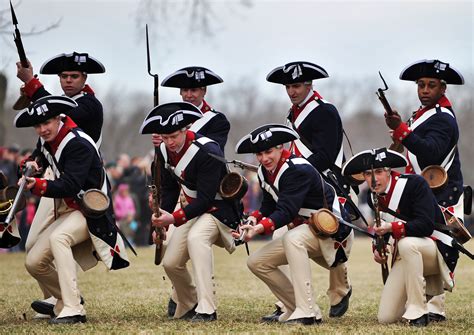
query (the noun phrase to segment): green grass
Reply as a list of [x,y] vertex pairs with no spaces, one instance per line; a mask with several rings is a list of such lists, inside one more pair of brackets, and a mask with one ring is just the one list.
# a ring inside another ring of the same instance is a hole
[[[169,297],[171,284],[165,276],[163,268],[153,265],[153,248],[138,249],[139,257],[131,256],[132,265],[124,270],[107,272],[102,264],[87,272],[79,275],[80,290],[86,301],[88,323],[79,325],[51,326],[44,320],[32,320],[34,313],[29,306],[32,301],[41,297],[39,288],[26,271],[23,264],[25,255],[21,253],[0,254],[0,281],[2,285],[0,297],[0,334],[38,334],[55,333],[84,334],[97,333],[120,334],[184,333],[193,334],[222,333],[272,334],[287,333],[295,334],[312,333],[364,334],[421,332],[402,323],[386,326],[378,324],[376,318],[382,283],[379,265],[372,260],[368,239],[358,238],[354,244],[349,263],[349,273],[353,287],[349,310],[340,320],[327,317],[329,308],[328,299],[325,293],[328,285],[328,272],[317,266],[313,265],[313,281],[317,301],[323,312],[323,323],[312,327],[260,324],[260,317],[273,311],[275,300],[266,286],[249,272],[246,266],[245,248],[241,247],[232,255],[228,255],[223,249],[215,248],[215,271],[219,321],[205,324],[192,324],[188,322],[169,320],[166,316],[166,308]],[[474,301],[473,264],[467,257],[461,256],[456,273],[456,286],[454,292],[447,294],[447,305],[448,321],[440,324],[431,324],[422,332],[451,334],[472,333]],[[261,246],[263,242],[251,242],[250,247],[251,252]],[[466,245],[468,249],[474,250],[474,241]]]

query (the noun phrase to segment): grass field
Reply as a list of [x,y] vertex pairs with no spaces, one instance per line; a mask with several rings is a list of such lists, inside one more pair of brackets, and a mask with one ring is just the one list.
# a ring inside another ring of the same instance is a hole
[[[233,255],[228,255],[223,249],[215,248],[215,271],[219,321],[205,324],[192,324],[188,322],[169,320],[165,315],[171,284],[164,276],[164,268],[153,265],[153,248],[138,249],[139,257],[131,256],[132,264],[128,269],[108,273],[102,264],[79,276],[80,289],[86,301],[88,323],[79,325],[51,326],[44,320],[32,320],[34,313],[29,306],[32,301],[41,297],[39,288],[24,268],[24,253],[0,254],[0,280],[1,284],[0,307],[0,334],[84,333],[138,334],[167,333],[228,333],[267,334],[290,333],[294,334],[313,333],[367,334],[420,332],[402,323],[386,326],[377,324],[376,316],[382,283],[379,265],[372,261],[368,239],[358,238],[354,244],[349,262],[349,273],[353,287],[349,310],[341,319],[327,318],[329,308],[326,293],[328,282],[328,272],[317,266],[313,265],[313,280],[317,301],[323,312],[323,324],[309,327],[278,324],[274,325],[263,324],[259,322],[261,316],[273,311],[274,299],[266,286],[249,272],[246,266],[245,247],[240,247]],[[440,324],[431,324],[422,332],[454,334],[473,332],[474,320],[474,263],[463,255],[459,261],[456,273],[456,287],[453,293],[447,293],[447,305],[448,321]],[[251,242],[250,247],[251,252],[260,247],[263,242]],[[474,241],[466,245],[469,250],[474,250]]]

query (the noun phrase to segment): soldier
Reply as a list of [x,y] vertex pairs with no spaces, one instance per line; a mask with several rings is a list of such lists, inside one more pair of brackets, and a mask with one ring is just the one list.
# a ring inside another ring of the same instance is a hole
[[[212,71],[203,67],[191,66],[179,70],[171,74],[162,81],[161,86],[179,88],[181,97],[184,102],[188,102],[194,105],[202,112],[203,116],[191,126],[190,130],[212,139],[218,143],[223,151],[227,140],[230,128],[230,124],[224,114],[215,110],[208,104],[204,98],[207,92],[207,86],[218,84],[223,82],[222,78]],[[152,140],[155,145],[159,145],[161,143],[157,135],[153,133]]]
[[[314,299],[311,281],[310,258],[323,267],[329,269],[347,261],[353,240],[353,233],[351,228],[341,224],[330,237],[322,237],[315,234],[307,223],[310,217],[321,208],[325,208],[349,219],[336,197],[333,187],[326,183],[314,167],[305,158],[298,158],[283,148],[281,144],[300,139],[294,130],[282,125],[270,124],[259,127],[240,140],[236,147],[236,153],[255,153],[260,165],[258,172],[259,182],[263,192],[263,198],[260,210],[253,212],[248,219],[251,223],[241,227],[246,233],[244,240],[248,241],[258,234],[270,234],[275,230],[287,224],[292,228],[279,238],[274,239],[248,258],[247,265],[254,274],[264,281],[285,307],[285,312],[278,317],[278,322],[295,323],[309,325],[322,322],[322,314]],[[289,264],[291,282],[278,266]],[[234,233],[234,237],[238,237],[239,233]]]
[[[341,166],[344,161],[343,144],[343,129],[341,120],[336,107],[322,98],[320,94],[313,89],[312,81],[328,77],[327,72],[321,67],[315,64],[307,62],[292,62],[274,69],[267,76],[267,81],[284,85],[292,106],[287,117],[287,123],[299,134],[299,138],[292,142],[290,151],[299,157],[303,157],[309,161],[327,181],[335,187],[339,200],[349,212],[353,213],[353,209],[346,204],[346,195],[352,193],[351,197],[353,201],[357,201],[357,197],[341,174]],[[347,311],[352,290],[345,263],[341,263],[336,268],[331,268],[330,273],[328,293],[331,305],[329,317],[341,317]],[[263,317],[264,321],[275,321],[282,312],[281,305],[277,302],[277,309],[273,314]],[[285,232],[286,227],[276,233],[276,237]],[[350,214],[354,220],[359,216]]]
[[[408,163],[402,154],[383,148],[360,152],[349,160],[343,170],[344,176],[362,172],[370,189],[368,194],[375,193],[379,210],[384,214],[379,227],[374,227],[375,233],[381,236],[390,235],[395,241],[392,253],[392,267],[383,290],[378,313],[379,323],[393,323],[403,318],[409,321],[410,325],[419,327],[426,326],[430,320],[428,316],[429,312],[427,301],[431,297],[442,293],[443,289],[451,291],[454,285],[454,271],[459,253],[451,245],[452,238],[445,233],[446,228],[444,218],[440,208],[426,181],[421,176],[408,174],[402,175],[390,169],[406,166]],[[374,248],[374,260],[380,264],[388,261]],[[368,203],[374,210],[374,202],[369,195]]]
[[123,241],[116,231],[112,203],[101,217],[87,217],[87,207],[81,207],[83,193],[92,188],[101,189],[104,193],[108,193],[102,161],[94,141],[77,127],[69,117],[62,115],[74,113],[71,109],[77,108],[77,103],[68,97],[54,96],[46,96],[37,100],[26,110],[18,114],[15,119],[16,127],[33,127],[39,136],[37,146],[26,166],[32,165],[38,171],[43,171],[50,166],[55,176],[54,181],[36,177],[26,177],[26,187],[35,195],[43,197],[53,198],[56,204],[53,216],[48,218],[49,222],[44,223],[45,229],[38,234],[27,255],[25,265],[28,271],[58,302],[42,312],[55,317],[50,320],[50,324],[86,323],[86,315],[77,284],[76,262],[86,271],[97,264],[97,256],[101,259],[109,269],[119,269],[129,266],[128,259]]
[[[162,81],[161,86],[179,88],[181,97],[184,102],[190,103],[197,107],[204,116],[192,124],[190,130],[207,137],[217,142],[220,146],[224,153],[224,148],[227,141],[230,128],[230,124],[224,114],[215,110],[208,104],[204,98],[207,92],[207,86],[218,84],[223,82],[222,78],[212,71],[206,68],[197,66],[190,66],[179,70],[171,74]],[[168,307],[168,316],[173,317],[176,307],[175,301],[176,297],[174,289]],[[152,141],[156,149],[161,143],[161,137],[157,134],[152,134]],[[169,238],[175,229],[170,229],[167,234]]]
[[[163,140],[157,153],[160,160],[162,204],[160,217],[152,215],[152,224],[157,227],[167,227],[174,224],[175,229],[169,240],[162,260],[163,266],[176,291],[177,306],[173,318],[189,320],[193,322],[213,321],[217,319],[213,280],[213,262],[212,245],[223,247],[231,254],[236,248],[230,232],[237,227],[240,218],[232,203],[223,200],[217,192],[220,182],[226,173],[226,166],[207,154],[210,153],[223,156],[221,148],[215,141],[186,129],[190,124],[200,119],[202,115],[198,108],[188,102],[175,102],[160,105],[152,110],[143,122],[140,133],[145,134],[159,133]],[[174,211],[180,193],[181,187],[189,204]],[[186,267],[188,260],[192,261],[195,286]]]
[[[459,131],[452,105],[445,94],[448,84],[461,85],[465,83],[461,74],[447,63],[437,60],[422,60],[408,66],[400,73],[400,79],[417,82],[418,96],[421,103],[420,108],[412,114],[411,118],[405,124],[395,109],[393,115],[385,114],[387,126],[393,131],[392,136],[394,142],[401,143],[405,149],[409,164],[404,172],[421,174],[423,170],[429,166],[436,165],[440,166],[447,171],[447,183],[444,187],[433,190],[438,203],[446,215],[453,215],[463,221],[464,215],[463,180],[459,153],[457,145],[459,138]],[[431,321],[444,321],[446,318],[444,302],[444,295],[431,299],[429,305]]]
[[[65,96],[72,98],[77,102],[78,108],[74,109],[74,115],[69,115],[78,126],[95,141],[97,146],[100,147],[102,134],[103,116],[103,108],[92,89],[86,82],[88,74],[104,73],[106,68],[97,60],[86,53],[80,53],[74,52],[71,54],[61,54],[54,57],[44,63],[40,69],[40,73],[49,75],[53,74],[59,76],[60,84]],[[21,92],[32,101],[36,101],[37,99],[51,94],[46,90],[41,82],[33,74],[33,68],[30,62],[28,68],[22,67],[21,62],[17,62],[17,76],[24,84]]]
[[[95,141],[99,149],[102,141],[103,108],[92,89],[86,82],[88,74],[105,73],[105,68],[99,61],[85,53],[74,52],[70,54],[60,54],[45,62],[40,69],[41,74],[51,74],[58,75],[61,87],[65,95],[77,101],[78,107],[70,110],[75,113],[69,115],[73,122]],[[24,84],[21,90],[23,97],[26,97],[28,102],[33,101],[50,94],[36,76],[33,75],[33,65],[29,62],[29,68],[22,67],[21,62],[17,62],[17,76]],[[39,233],[46,229],[44,223],[49,222],[53,213],[53,203],[51,198],[42,198],[40,202],[26,242],[26,251],[29,252],[30,247],[34,244]],[[39,313],[34,317],[41,318],[46,318],[50,316],[41,312],[51,310],[56,301],[45,288],[41,287],[44,294],[44,300],[33,302],[32,307]],[[45,171],[44,178],[52,178],[51,171]]]

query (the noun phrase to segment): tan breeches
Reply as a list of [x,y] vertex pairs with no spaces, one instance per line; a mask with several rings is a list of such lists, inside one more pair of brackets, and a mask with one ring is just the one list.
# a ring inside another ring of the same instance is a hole
[[[51,198],[42,197],[40,201],[30,228],[27,239],[25,244],[25,248],[27,255],[30,250],[35,244],[40,235],[54,220],[54,205],[55,199]],[[37,282],[42,292],[45,299],[51,297],[52,293],[48,291],[46,287],[39,282]],[[44,177],[47,179],[53,179],[53,172],[49,167],[45,172]],[[59,199],[55,202],[59,203]]]
[[[329,269],[329,287],[327,293],[329,300],[331,306],[338,304],[342,299],[349,291],[351,287],[350,281],[347,275],[347,267],[346,263],[341,263],[336,266]],[[272,240],[278,239],[284,235],[288,230],[287,225],[274,231],[272,238]],[[290,270],[288,265],[282,265],[278,267],[280,271],[284,274],[291,280]],[[286,312],[286,309],[284,305],[281,301],[278,301],[274,304],[278,307],[284,312]],[[323,263],[325,261],[321,260]]]
[[73,257],[71,247],[80,243],[90,238],[85,217],[78,210],[67,209],[60,213],[58,219],[52,222],[42,233],[38,235],[34,244],[30,246],[25,265],[28,271],[39,283],[40,287],[44,288],[60,301],[56,304],[55,312],[60,317],[75,315],[85,315],[85,311],[83,307],[80,303],[80,294],[78,289],[77,278],[76,263]]
[[[196,312],[201,313],[211,314],[216,310],[216,306],[214,292],[215,291],[213,273],[213,258],[212,245],[224,246],[229,252],[233,252],[233,240],[231,234],[231,229],[223,224],[212,215],[206,213],[176,228],[168,242],[166,251],[163,258],[163,266],[176,291],[177,302],[177,309],[174,317],[178,319],[197,304]],[[190,258],[193,265],[193,276],[196,284],[194,285],[186,264]]]
[[[265,282],[272,292],[285,306],[288,312],[282,315],[280,321],[288,320],[305,317],[311,317],[322,318],[321,312],[314,299],[313,292],[311,270],[309,258],[328,269],[324,262],[320,248],[319,239],[315,237],[307,225],[301,225],[289,231],[283,236],[270,242],[254,253],[248,259],[247,264],[250,270],[258,277]],[[290,269],[291,281],[288,278],[279,268],[282,264],[288,264]]]
[[[428,313],[426,294],[426,282],[425,277],[440,274],[437,249],[435,242],[431,238],[405,237],[398,241],[398,256],[392,268],[382,293],[378,315],[378,319],[380,323],[392,323],[404,318],[410,320],[418,318]],[[442,285],[440,278],[440,285]]]

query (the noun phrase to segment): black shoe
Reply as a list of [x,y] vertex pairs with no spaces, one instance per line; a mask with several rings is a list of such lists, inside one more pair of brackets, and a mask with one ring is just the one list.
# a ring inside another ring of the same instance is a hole
[[87,320],[85,315],[75,315],[73,316],[62,317],[60,318],[56,317],[49,320],[49,324],[70,324],[81,323],[85,323]]
[[31,303],[31,308],[38,313],[51,316],[52,317],[56,316],[55,315],[54,310],[54,304],[48,303],[40,300],[36,300]]
[[217,316],[216,312],[212,313],[213,314],[197,313],[197,311],[193,317],[192,317],[190,321],[193,322],[206,322],[215,321],[217,320]]
[[428,325],[429,321],[429,319],[428,314],[426,314],[416,319],[410,320],[408,320],[410,326],[420,327],[424,327]]
[[191,320],[196,314],[195,310],[197,307],[197,303],[192,309],[187,312],[182,316],[178,319],[183,320]]
[[176,311],[177,305],[175,301],[171,298],[170,297],[168,304],[167,314],[169,318],[173,318]]
[[342,299],[339,303],[335,305],[330,307],[329,316],[330,317],[341,317],[345,314],[348,309],[349,305],[349,299],[352,293],[352,286],[349,291]]
[[303,317],[305,318],[300,318],[296,319],[288,320],[283,323],[288,324],[296,324],[309,325],[320,324],[322,321],[322,319],[317,319],[314,317]]
[[[54,310],[55,305],[41,300],[36,300],[32,302],[31,307],[32,309],[38,313],[48,315],[52,317],[56,316],[55,315]],[[80,302],[83,306],[85,302],[82,296],[81,297]]]
[[261,319],[262,322],[266,322],[269,323],[274,322],[278,322],[279,320],[279,316],[283,314],[283,312],[280,307],[277,306],[277,308],[272,314],[264,316]]
[[442,315],[435,313],[430,312],[428,315],[429,322],[441,322],[446,321],[446,317]]

